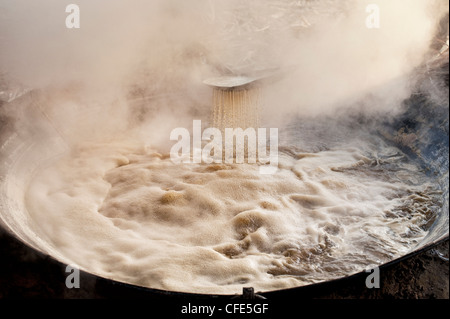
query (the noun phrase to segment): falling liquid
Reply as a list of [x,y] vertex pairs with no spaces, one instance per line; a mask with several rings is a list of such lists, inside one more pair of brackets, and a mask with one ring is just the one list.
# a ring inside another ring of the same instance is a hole
[[[261,88],[254,85],[249,85],[241,87],[226,88],[220,87],[214,87],[213,94],[213,107],[212,118],[213,127],[220,130],[226,141],[227,137],[226,129],[241,129],[245,131],[248,129],[254,129],[256,135],[256,131],[259,127],[259,112],[261,101]],[[223,144],[222,155],[222,160],[226,161],[227,147],[230,155],[231,153],[234,161],[238,162],[237,158],[244,158],[249,162],[255,162],[259,152],[255,149],[255,153],[249,152],[249,143],[245,139],[241,140],[237,138],[234,140],[229,140]],[[266,150],[270,152],[270,147]],[[257,138],[263,138],[261,135]]]
[[214,127],[220,129],[223,133],[226,128],[241,128],[244,130],[248,128],[259,128],[259,118],[258,114],[261,101],[261,88],[253,86],[250,87],[238,88],[223,88],[215,87],[213,93],[213,122]]

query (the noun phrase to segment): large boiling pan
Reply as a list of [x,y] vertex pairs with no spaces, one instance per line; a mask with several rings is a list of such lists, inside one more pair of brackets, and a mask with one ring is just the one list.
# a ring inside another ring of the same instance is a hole
[[[2,108],[14,110],[16,116],[31,119],[26,126],[9,124],[6,119],[2,119],[0,142],[0,226],[12,236],[34,251],[51,257],[54,262],[65,264],[70,263],[59,251],[47,243],[34,225],[39,222],[32,219],[27,211],[24,201],[25,192],[28,184],[36,171],[45,162],[50,161],[67,151],[67,144],[64,138],[64,130],[51,120],[44,111],[41,104],[43,100],[40,93],[31,91],[8,103],[3,103]],[[387,263],[391,264],[412,256],[423,250],[430,249],[444,240],[448,239],[449,232],[448,151],[449,138],[448,133],[448,100],[444,105],[440,105],[421,95],[417,95],[406,102],[407,110],[404,114],[388,124],[380,124],[376,131],[404,151],[414,161],[425,168],[435,179],[442,189],[442,208],[439,213],[425,238],[402,257]],[[124,285],[129,289],[138,291],[145,294],[177,295],[176,293],[166,292],[129,285]],[[289,293],[300,295],[304,292],[313,290],[323,286],[321,283],[312,285],[289,289]],[[410,134],[415,134],[416,139],[405,139],[400,136],[406,132]],[[363,272],[352,276],[367,275]],[[179,294],[185,296],[190,294]]]

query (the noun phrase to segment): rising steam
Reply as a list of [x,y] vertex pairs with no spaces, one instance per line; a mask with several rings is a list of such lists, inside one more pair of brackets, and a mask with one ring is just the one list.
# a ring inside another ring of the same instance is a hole
[[[211,92],[201,81],[211,76],[250,74],[267,70],[279,70],[277,80],[267,84],[264,118],[273,122],[293,114],[304,116],[326,114],[334,114],[336,110],[358,104],[363,111],[370,113],[396,111],[401,100],[409,96],[413,87],[414,69],[424,61],[440,18],[448,12],[448,2],[439,0],[390,1],[386,0],[307,1],[259,0],[192,0],[188,1],[172,0],[93,1],[82,0],[72,1],[46,0],[40,1],[0,0],[0,39],[2,46],[0,53],[0,70],[4,83],[16,83],[32,89],[72,89],[46,110],[58,122],[66,122],[66,113],[77,113],[93,101],[101,105],[98,113],[102,123],[108,123],[105,113],[112,114],[113,127],[127,129],[136,122],[119,125],[117,118],[129,118],[128,113],[155,128],[177,125],[186,117],[190,122],[193,116],[208,118],[211,106]],[[156,112],[130,107],[126,101],[133,97],[170,95],[172,98],[149,108]],[[81,12],[81,28],[74,30],[65,28],[65,6],[74,2],[79,5]],[[380,29],[366,28],[366,7],[371,2],[380,7]],[[91,124],[97,127],[99,118],[91,116]],[[68,96],[76,103],[63,102]]]

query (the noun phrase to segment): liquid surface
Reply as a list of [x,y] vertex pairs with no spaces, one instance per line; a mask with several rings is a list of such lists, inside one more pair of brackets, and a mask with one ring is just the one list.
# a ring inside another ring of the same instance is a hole
[[[259,175],[258,165],[240,164],[173,164],[169,158],[134,142],[82,145],[54,163],[49,163],[36,174],[26,194],[26,203],[30,214],[40,228],[41,236],[76,265],[87,271],[109,278],[142,286],[174,291],[221,294],[241,293],[243,286],[252,286],[258,291],[283,289],[346,276],[393,259],[406,253],[424,236],[436,210],[439,194],[430,180],[397,149],[376,140],[347,139],[348,143],[328,143],[327,148],[316,141],[327,139],[310,138],[306,129],[301,138],[289,133],[290,141],[282,141],[286,147],[280,148],[279,169],[275,175]],[[312,148],[305,144],[300,145],[300,141],[311,141]]]

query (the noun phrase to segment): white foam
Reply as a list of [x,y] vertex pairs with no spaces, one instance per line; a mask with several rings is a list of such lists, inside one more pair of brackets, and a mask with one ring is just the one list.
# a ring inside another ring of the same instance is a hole
[[396,165],[396,175],[375,165],[367,152],[353,148],[345,148],[314,153],[281,154],[279,172],[274,175],[259,175],[258,165],[235,165],[173,164],[168,157],[134,144],[84,145],[65,158],[42,169],[31,184],[25,198],[28,210],[52,246],[68,259],[86,270],[105,277],[138,285],[175,291],[210,293],[239,293],[244,285],[260,290],[281,289],[339,277],[363,270],[366,266],[385,262],[403,254],[427,232],[420,227],[427,217],[418,210],[401,208],[420,204],[414,198],[418,192],[426,196],[427,184],[411,184],[407,178],[421,176],[417,170]]

